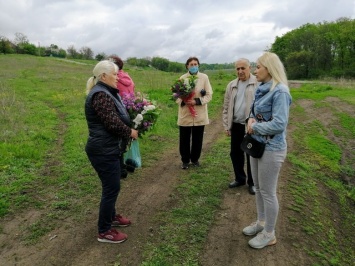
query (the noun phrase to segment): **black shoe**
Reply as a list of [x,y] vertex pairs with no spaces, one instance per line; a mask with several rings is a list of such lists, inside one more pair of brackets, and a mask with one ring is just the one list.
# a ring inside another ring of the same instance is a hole
[[248,190],[251,195],[255,195],[256,190],[255,192],[255,186],[249,186],[249,189]]
[[200,167],[200,164],[197,160],[196,162],[192,162],[192,165],[195,167]]
[[183,163],[181,167],[183,169],[188,169],[189,165],[189,163]]
[[242,182],[234,181],[229,184],[229,188],[233,188],[242,186],[246,184],[246,182]]

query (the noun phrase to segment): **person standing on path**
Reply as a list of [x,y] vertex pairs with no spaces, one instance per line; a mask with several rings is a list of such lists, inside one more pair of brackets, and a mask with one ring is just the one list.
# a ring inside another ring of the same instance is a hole
[[121,172],[120,157],[124,155],[120,144],[124,138],[138,139],[138,131],[129,127],[130,121],[129,115],[120,98],[117,93],[117,74],[118,68],[116,64],[109,60],[103,60],[96,64],[93,70],[93,76],[88,79],[86,88],[87,92],[87,97],[85,103],[85,113],[89,134],[85,149],[87,155],[101,182],[102,190],[98,222],[98,242],[121,243],[127,239],[127,235],[112,228],[112,226],[116,226],[125,227],[131,224],[130,220],[116,213],[115,207],[118,195],[120,191],[120,182]]
[[257,235],[248,242],[251,247],[259,249],[276,244],[275,227],[279,210],[279,205],[276,191],[280,169],[285,159],[287,151],[286,130],[289,118],[289,112],[292,99],[289,91],[287,78],[283,64],[277,55],[266,51],[257,61],[255,73],[257,81],[261,82],[256,91],[255,98],[247,124],[247,133],[251,135],[257,141],[266,143],[265,150],[261,158],[251,158],[251,169],[253,176],[256,189],[256,198],[257,220],[243,229],[243,233],[248,236]]
[[254,96],[257,85],[256,77],[250,73],[251,69],[249,59],[241,58],[235,62],[235,66],[238,77],[232,81],[227,85],[224,98],[223,113],[222,117],[224,129],[227,136],[231,137],[230,153],[230,157],[233,165],[235,180],[229,184],[229,188],[233,188],[243,186],[248,183],[249,193],[253,195],[255,194],[255,189],[250,166],[250,156],[246,154],[247,160],[247,177],[244,169],[245,161],[245,153],[240,147],[242,141],[246,130],[245,121],[249,114],[251,105],[254,99]]
[[[179,105],[178,112],[178,119],[177,123],[179,127],[179,148],[182,164],[181,169],[188,169],[190,161],[194,167],[200,167],[199,159],[201,155],[205,125],[209,124],[208,111],[207,105],[212,99],[213,91],[208,77],[206,74],[199,72],[199,59],[195,57],[191,57],[187,59],[185,66],[188,72],[180,77],[180,79],[185,79],[194,74],[197,78],[194,90],[194,98],[185,101],[179,98],[175,101]],[[195,108],[197,115],[193,116],[189,110],[188,106]]]

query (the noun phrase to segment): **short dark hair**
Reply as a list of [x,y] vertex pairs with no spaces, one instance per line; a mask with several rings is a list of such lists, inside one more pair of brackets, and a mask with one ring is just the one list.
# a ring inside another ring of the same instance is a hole
[[113,61],[118,67],[120,71],[122,69],[124,64],[121,58],[117,56],[110,56],[110,59],[111,57]]
[[196,57],[189,57],[186,62],[185,66],[187,69],[187,67],[191,61],[197,61],[199,66],[200,64],[199,59]]

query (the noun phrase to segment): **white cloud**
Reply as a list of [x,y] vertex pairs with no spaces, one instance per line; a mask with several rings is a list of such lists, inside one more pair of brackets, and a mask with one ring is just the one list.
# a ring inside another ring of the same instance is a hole
[[16,32],[20,32],[27,36],[31,43],[46,46],[54,43],[65,50],[70,45],[74,45],[78,50],[84,46],[88,46],[96,53],[116,54],[124,58],[131,57],[162,56],[172,61],[185,62],[187,58],[192,55],[198,56],[201,62],[208,63],[218,63],[231,62],[240,57],[246,57],[253,61],[267,48],[271,46],[276,37],[307,23],[321,23],[325,21],[331,22],[341,17],[355,18],[355,0],[318,0],[303,2],[292,0],[271,0],[267,1],[257,0],[251,2],[230,0],[215,1],[209,0],[153,0],[149,1],[143,0],[120,1],[102,0],[20,0],[14,1],[0,0],[0,35],[13,40]]

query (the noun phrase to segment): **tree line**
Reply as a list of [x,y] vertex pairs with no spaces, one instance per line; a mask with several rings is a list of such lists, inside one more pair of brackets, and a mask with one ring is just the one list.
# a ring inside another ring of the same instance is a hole
[[93,59],[94,54],[91,48],[87,47],[83,47],[78,50],[72,45],[71,45],[65,50],[61,48],[54,44],[52,44],[48,47],[40,45],[40,42],[37,47],[35,44],[30,43],[28,38],[25,34],[17,32],[13,41],[10,40],[4,36],[0,36],[0,53],[5,54],[28,54],[38,56],[50,56],[63,58],[80,59]]
[[[315,24],[306,24],[285,34],[280,37],[276,37],[270,48],[265,50],[273,52],[279,55],[285,66],[289,79],[314,79],[323,77],[348,78],[355,78],[355,20],[348,18],[340,18],[334,22],[326,22]],[[0,36],[0,53],[7,54],[11,53],[28,54],[39,56],[50,56],[74,59],[92,59],[101,60],[108,57],[105,53],[101,52],[94,57],[94,53],[91,48],[84,46],[78,50],[72,45],[65,50],[52,43],[49,47],[36,46],[30,43],[26,35],[16,32],[14,41],[11,41],[4,36]],[[172,62],[165,58],[159,57],[148,57],[142,58],[130,57],[125,60],[130,65],[140,67],[153,67],[159,70],[169,72],[182,72],[186,71],[184,63]],[[200,67],[201,71],[208,70],[213,70],[234,69],[234,63],[214,64],[208,64],[202,63]]]
[[[94,57],[94,53],[90,47],[83,47],[78,50],[72,45],[71,45],[65,50],[53,44],[47,47],[30,43],[28,37],[22,33],[15,33],[15,37],[13,41],[3,36],[0,36],[0,54],[28,54],[38,56],[50,56],[62,58],[91,60],[95,59],[99,61],[108,57],[105,53],[101,52]],[[130,57],[125,61],[132,66],[145,67],[153,67],[159,70],[170,72],[182,72],[186,70],[184,64],[176,62],[172,62],[167,59],[160,57],[148,57],[142,58]],[[225,64],[201,64],[201,70],[212,69],[234,69],[234,63],[227,63]]]
[[272,45],[270,51],[276,53],[284,63],[289,79],[314,79],[323,77],[348,78],[355,78],[355,20],[347,18],[340,18],[334,22],[327,22],[315,24],[306,24],[285,34],[281,37],[276,37],[275,41]]
[[[185,64],[183,63],[169,61],[168,59],[161,57],[157,57],[149,58],[151,57],[142,58],[130,57],[126,59],[127,63],[134,66],[143,67],[150,67],[150,66],[162,71],[171,72],[182,72],[186,71]],[[211,64],[201,63],[200,68],[201,71],[208,70],[217,70],[230,69],[234,69],[234,63],[215,64]]]
[[[15,33],[15,37],[13,41],[3,36],[0,36],[0,53],[7,54],[28,54],[38,56],[50,56],[62,58],[91,60],[95,59],[99,61],[108,57],[105,53],[101,52],[94,57],[94,53],[91,48],[85,46],[77,50],[72,44],[65,50],[54,44],[46,47],[30,43],[28,37],[22,33]],[[142,58],[130,57],[125,61],[132,66],[145,67],[153,67],[159,70],[169,72],[182,72],[186,70],[184,63],[172,62],[165,58],[159,57],[148,57]],[[232,69],[234,68],[234,63],[227,63],[223,64],[201,64],[201,70]]]

